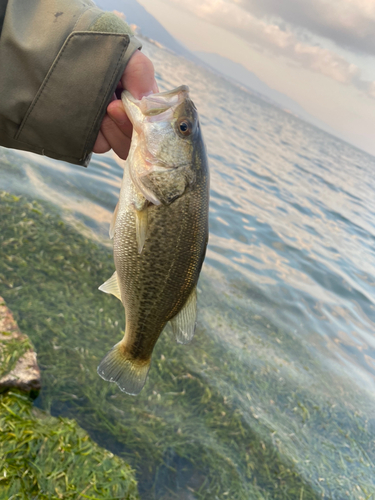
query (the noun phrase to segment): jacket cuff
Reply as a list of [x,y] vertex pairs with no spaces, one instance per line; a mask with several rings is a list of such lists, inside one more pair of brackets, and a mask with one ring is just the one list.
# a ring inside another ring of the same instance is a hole
[[[15,138],[16,142],[32,146],[29,149],[51,157],[84,166],[88,165],[93,147],[108,105],[129,59],[141,45],[136,38],[127,34],[97,32],[93,31],[75,32],[68,37],[52,65],[20,126]],[[84,67],[82,63],[82,56],[77,58],[77,54],[84,54]]]

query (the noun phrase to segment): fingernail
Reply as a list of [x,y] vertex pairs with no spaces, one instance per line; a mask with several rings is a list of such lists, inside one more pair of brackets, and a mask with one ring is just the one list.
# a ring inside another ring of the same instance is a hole
[[139,93],[138,99],[142,99],[142,97],[146,97],[154,93],[158,93],[159,91],[158,86],[156,81],[155,79],[152,85],[152,89],[150,91],[144,92],[140,94]]

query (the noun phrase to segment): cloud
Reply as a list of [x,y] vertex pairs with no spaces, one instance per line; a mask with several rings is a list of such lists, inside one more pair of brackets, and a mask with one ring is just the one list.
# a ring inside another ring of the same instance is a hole
[[365,54],[375,55],[375,2],[371,0],[281,0],[236,0],[236,4],[253,15],[266,19],[279,19],[287,23],[293,28],[303,28],[314,34],[330,39],[341,47]]
[[[339,54],[318,45],[311,45],[300,39],[297,34],[288,28],[284,29],[276,23],[257,17],[244,8],[249,9],[253,3],[257,4],[258,0],[192,0],[182,3],[178,0],[169,0],[172,2],[211,23],[231,31],[245,40],[259,51],[265,51],[279,57],[285,57],[298,66],[314,71],[343,84],[352,85],[370,97],[375,98],[375,83],[361,79],[361,71],[356,65],[352,64]],[[286,0],[282,2],[278,0],[259,0],[268,5],[271,10],[273,2],[279,6],[286,2],[290,5],[294,3],[299,4],[304,0]],[[343,5],[356,2],[366,4],[365,0],[341,0]],[[323,0],[314,0],[319,4]]]

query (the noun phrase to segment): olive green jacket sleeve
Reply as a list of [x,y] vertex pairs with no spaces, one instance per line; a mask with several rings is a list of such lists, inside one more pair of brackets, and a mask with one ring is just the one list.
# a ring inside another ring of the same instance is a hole
[[[130,27],[115,15],[101,11],[89,0],[0,0],[0,146],[25,150],[83,166],[87,165],[107,107],[130,57],[142,45],[132,36]],[[1,12],[5,13],[1,30]]]

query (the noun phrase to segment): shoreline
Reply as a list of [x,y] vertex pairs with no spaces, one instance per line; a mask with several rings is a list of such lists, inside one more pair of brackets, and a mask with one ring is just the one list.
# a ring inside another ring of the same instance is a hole
[[72,499],[86,498],[94,500],[111,500],[116,497],[125,500],[139,500],[134,471],[123,460],[97,445],[79,425],[72,419],[53,417],[46,412],[36,408],[33,403],[41,388],[41,379],[35,353],[28,337],[20,332],[11,312],[7,307],[4,300],[0,296],[0,458],[0,499],[37,497],[41,499]]

